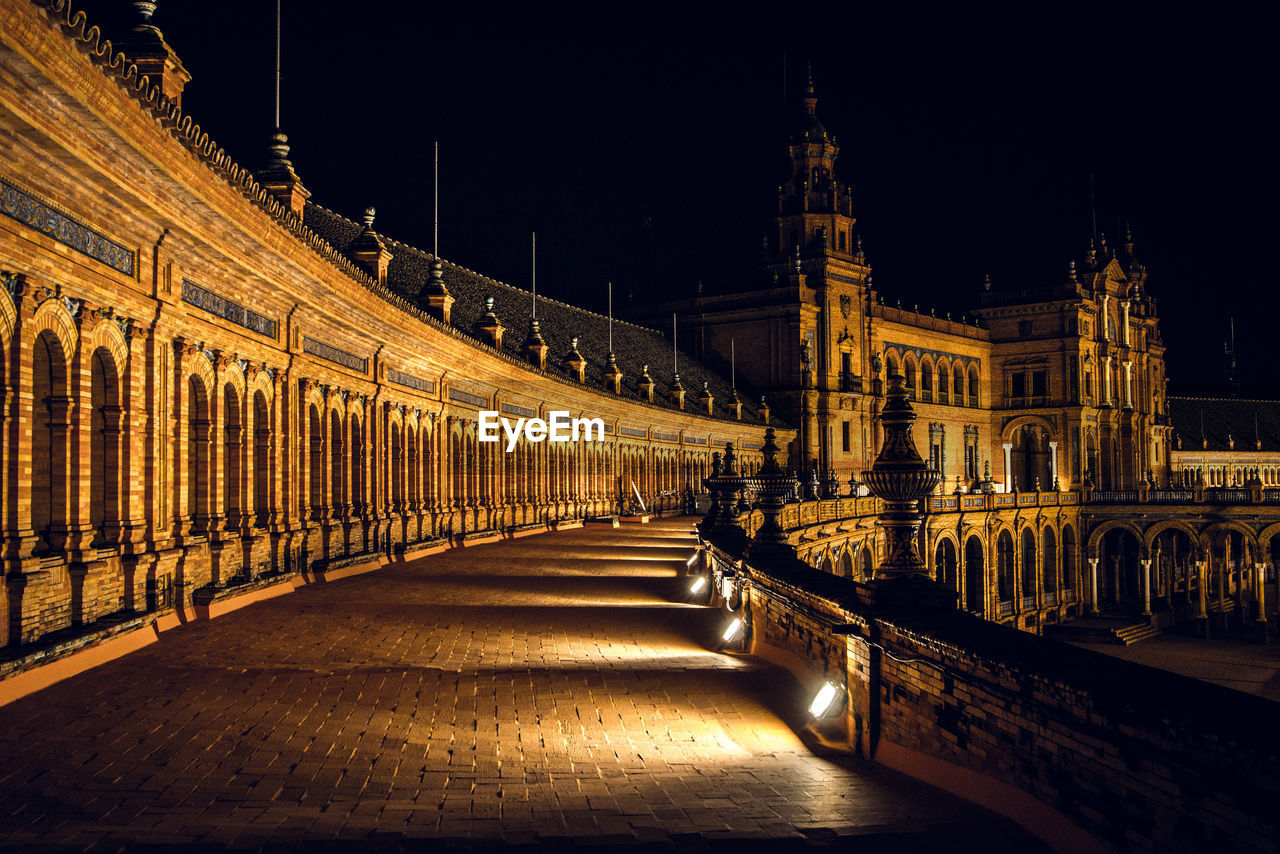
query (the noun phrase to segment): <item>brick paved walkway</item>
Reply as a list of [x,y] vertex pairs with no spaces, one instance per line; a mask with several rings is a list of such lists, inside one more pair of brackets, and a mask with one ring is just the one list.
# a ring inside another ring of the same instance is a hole
[[743,842],[837,843],[854,834],[862,850],[955,850],[967,848],[1037,850],[1040,845],[1006,820],[872,764],[814,757],[788,727],[798,688],[788,674],[756,662],[707,651],[723,619],[717,611],[680,604],[676,573],[690,552],[687,519],[619,529],[588,528],[458,550],[325,585],[172,630],[151,646],[0,709],[0,842],[11,846],[83,849],[318,850],[519,844],[533,849],[648,844],[659,850],[743,850]]

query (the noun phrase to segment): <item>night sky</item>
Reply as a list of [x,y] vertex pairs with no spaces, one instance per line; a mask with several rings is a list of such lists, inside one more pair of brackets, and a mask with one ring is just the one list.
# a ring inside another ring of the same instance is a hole
[[[1111,236],[1128,220],[1160,309],[1174,393],[1221,391],[1228,318],[1234,317],[1245,394],[1280,397],[1266,364],[1277,324],[1273,249],[1277,192],[1275,80],[1279,77],[1262,21],[1210,10],[1196,18],[1102,17],[1073,8],[1060,17],[984,18],[962,8],[867,13],[854,20],[736,34],[669,21],[504,22],[493,7],[478,4],[475,19],[439,21],[431,4],[284,2],[282,126],[290,138],[294,164],[315,201],[353,219],[375,204],[379,232],[429,249],[431,242],[431,146],[441,144],[441,254],[457,263],[525,288],[529,278],[529,231],[538,231],[538,289],[550,296],[602,310],[609,279],[620,311],[629,290],[637,301],[689,292],[700,280],[711,293],[756,283],[762,233],[769,229],[808,62],[812,62],[821,119],[841,146],[838,176],[855,187],[856,215],[876,284],[886,300],[960,314],[975,305],[984,273],[1000,286],[1034,286],[1064,279],[1069,258],[1081,258],[1091,230],[1090,175],[1099,230]],[[260,167],[273,124],[274,2],[199,3],[161,0],[154,21],[193,74],[183,106],[242,166]],[[80,1],[111,37],[134,20],[123,0]]]

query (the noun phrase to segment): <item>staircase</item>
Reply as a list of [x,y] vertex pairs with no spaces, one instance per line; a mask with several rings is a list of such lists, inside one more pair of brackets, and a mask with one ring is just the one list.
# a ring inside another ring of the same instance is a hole
[[1045,625],[1044,636],[1067,642],[1084,643],[1104,643],[1128,646],[1159,635],[1161,630],[1145,621],[1125,616],[1109,616],[1104,614],[1096,617],[1084,617],[1064,623]]

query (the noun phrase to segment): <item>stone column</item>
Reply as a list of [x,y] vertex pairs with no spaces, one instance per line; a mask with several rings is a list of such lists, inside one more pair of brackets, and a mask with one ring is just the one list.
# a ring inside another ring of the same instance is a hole
[[1258,613],[1257,622],[1261,625],[1263,641],[1266,641],[1266,633],[1267,619],[1265,597],[1265,575],[1266,567],[1265,563],[1259,562],[1255,564],[1255,569],[1257,581],[1257,591]]
[[1098,568],[1099,558],[1091,556],[1088,560],[1090,567],[1090,613],[1095,615],[1099,613],[1098,602]]
[[1142,585],[1143,583],[1143,615],[1148,617],[1152,614],[1150,605],[1151,601],[1151,559],[1139,559],[1139,561],[1143,568]]
[[1013,492],[1013,477],[1011,469],[1011,457],[1012,443],[1002,443],[1004,458],[1005,492]]
[[1132,361],[1126,360],[1123,364],[1125,376],[1124,401],[1125,408],[1132,408]]
[[1110,405],[1113,399],[1112,392],[1112,381],[1110,367],[1112,357],[1108,355],[1102,358],[1103,401],[1103,405]]
[[1130,344],[1129,317],[1130,302],[1127,299],[1121,302],[1122,317],[1121,324],[1121,339],[1123,344],[1127,346]]
[[1051,488],[1055,491],[1059,490],[1057,452],[1058,442],[1051,440],[1048,444],[1050,451],[1049,456],[1051,469],[1050,476]]
[[1208,573],[1206,560],[1197,559],[1193,562],[1195,563],[1198,592],[1199,618],[1207,618],[1207,583]]

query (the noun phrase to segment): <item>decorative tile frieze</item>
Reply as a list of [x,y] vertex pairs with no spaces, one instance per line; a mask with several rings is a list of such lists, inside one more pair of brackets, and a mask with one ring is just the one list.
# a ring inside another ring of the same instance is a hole
[[65,245],[76,250],[129,276],[134,276],[136,264],[135,252],[57,210],[6,180],[0,178],[0,212],[37,230]]
[[249,330],[273,339],[277,338],[278,324],[276,320],[270,319],[188,280],[183,280],[182,301]]
[[519,417],[530,418],[537,417],[537,411],[529,408],[509,403],[504,403],[499,407],[502,413]]
[[663,433],[655,431],[653,434],[653,439],[668,442],[679,442],[679,435],[676,433]]
[[703,437],[697,437],[687,436],[683,439],[686,444],[701,445],[707,445],[707,439]]
[[386,378],[388,382],[414,389],[429,394],[434,394],[436,390],[435,381],[417,377],[392,368],[386,368]]
[[483,396],[452,387],[448,395],[452,401],[463,403],[480,408],[489,406],[489,399]]
[[362,373],[367,372],[368,360],[356,355],[303,335],[303,352]]
[[637,438],[647,438],[647,432],[643,429],[622,426],[620,430],[621,435]]

